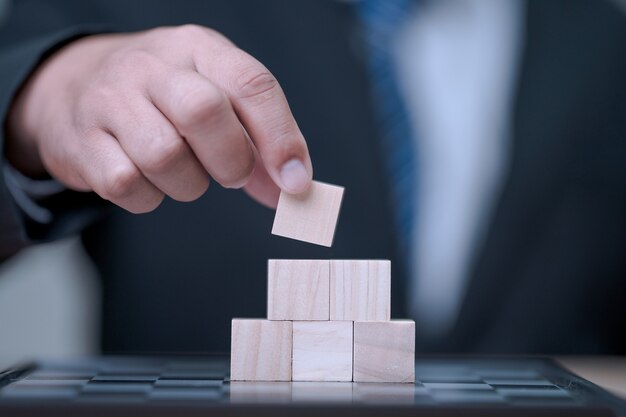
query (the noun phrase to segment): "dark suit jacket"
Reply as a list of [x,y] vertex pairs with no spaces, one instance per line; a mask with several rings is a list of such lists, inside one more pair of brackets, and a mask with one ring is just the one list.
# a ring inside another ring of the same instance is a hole
[[[228,351],[231,317],[265,317],[267,258],[391,258],[393,265],[393,316],[404,316],[406,274],[392,232],[387,182],[382,165],[364,61],[352,4],[336,1],[75,1],[53,2],[20,0],[0,32],[3,46],[0,65],[0,110],[4,118],[10,98],[40,57],[66,39],[106,28],[125,31],[192,22],[216,28],[268,66],[280,80],[310,147],[317,179],[344,185],[347,190],[333,248],[327,249],[270,235],[273,212],[253,203],[242,192],[225,190],[214,184],[206,195],[190,205],[167,201],[152,214],[134,216],[113,207],[107,216],[84,231],[83,240],[102,275],[104,292],[103,315],[103,348],[108,351]],[[527,37],[517,86],[513,154],[502,193],[484,245],[477,249],[469,289],[453,332],[439,340],[424,340],[417,329],[418,352],[589,352],[626,353],[626,18],[612,2],[591,0],[554,1],[530,0],[526,19]],[[70,193],[47,203],[59,216],[54,225],[42,226],[23,220],[4,188],[0,186],[1,249],[5,257],[35,240],[54,238],[80,227],[94,198]]]

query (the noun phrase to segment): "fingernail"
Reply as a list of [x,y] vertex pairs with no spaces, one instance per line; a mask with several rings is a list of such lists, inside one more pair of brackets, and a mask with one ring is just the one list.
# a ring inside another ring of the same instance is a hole
[[285,163],[282,167],[280,173],[281,181],[288,192],[299,193],[305,191],[309,182],[309,176],[303,163],[295,158]]

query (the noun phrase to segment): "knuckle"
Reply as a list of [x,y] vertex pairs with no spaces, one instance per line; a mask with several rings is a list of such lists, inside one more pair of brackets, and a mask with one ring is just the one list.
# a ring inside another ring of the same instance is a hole
[[189,40],[196,39],[199,37],[206,37],[210,33],[208,29],[200,25],[194,24],[185,24],[183,25],[177,26],[173,28],[174,32],[184,40]]
[[267,144],[273,148],[278,150],[289,151],[300,147],[299,141],[296,138],[296,133],[299,130],[297,124],[293,118],[286,118],[283,120],[277,121],[273,121],[267,128],[269,138],[268,139]]
[[253,98],[261,102],[269,100],[277,94],[279,90],[279,84],[275,77],[265,68],[261,65],[257,65],[245,68],[235,80],[234,88],[238,97],[246,99],[249,98]]
[[105,105],[119,101],[119,93],[116,88],[108,83],[99,83],[92,86],[88,93],[80,99],[82,103],[80,104],[88,104],[84,102],[88,102],[90,106],[98,105],[100,106]]
[[111,172],[105,180],[103,186],[104,198],[111,200],[118,200],[127,197],[133,193],[136,189],[141,180],[141,175],[135,167],[125,167],[121,168],[118,168]]
[[187,146],[180,138],[169,138],[167,139],[159,139],[153,140],[149,150],[146,153],[144,164],[147,171],[154,173],[159,173],[168,170],[177,163],[185,154]]
[[160,145],[151,152],[151,155],[146,163],[146,168],[152,172],[162,172],[172,168],[185,154],[187,146],[182,140],[174,139],[175,140],[159,141]]
[[183,96],[179,104],[180,118],[180,122],[184,127],[193,128],[201,124],[209,121],[213,118],[223,114],[228,107],[228,102],[224,94],[214,89],[205,89],[201,90],[195,90]]

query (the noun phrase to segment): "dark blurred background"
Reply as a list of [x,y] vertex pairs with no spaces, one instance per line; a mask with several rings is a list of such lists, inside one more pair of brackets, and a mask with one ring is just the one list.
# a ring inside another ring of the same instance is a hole
[[[375,26],[363,1],[66,1],[0,0],[0,48],[31,47],[68,29],[66,38],[109,30],[134,31],[164,25],[196,23],[219,30],[270,68],[279,80],[310,147],[316,178],[347,187],[333,249],[326,249],[269,235],[274,212],[256,205],[241,192],[225,190],[214,184],[206,195],[190,205],[167,201],[153,213],[137,217],[110,207],[105,217],[87,227],[80,241],[75,237],[22,252],[0,266],[0,335],[0,359],[52,353],[173,351],[182,352],[226,351],[231,317],[265,317],[265,263],[268,258],[387,258],[392,260],[394,316],[416,318],[418,352],[541,353],[626,353],[626,17],[622,1],[459,0],[392,2],[392,35]],[[398,128],[411,159],[413,188],[398,199],[394,170],[388,162],[388,136]],[[391,61],[394,96],[385,95],[372,67],[379,45]],[[71,228],[39,226],[31,228],[35,242],[71,236]],[[398,221],[407,200],[413,216],[408,226]],[[403,109],[385,107],[399,97]],[[384,111],[398,115],[390,125]],[[50,208],[54,214],[64,209],[58,202]]]

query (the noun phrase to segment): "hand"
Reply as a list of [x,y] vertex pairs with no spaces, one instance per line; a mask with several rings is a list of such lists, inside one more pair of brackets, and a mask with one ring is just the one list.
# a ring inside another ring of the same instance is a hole
[[166,195],[178,201],[191,201],[202,195],[209,185],[209,176],[226,188],[244,188],[256,201],[275,207],[280,189],[293,193],[304,192],[312,179],[312,166],[305,141],[291,113],[281,87],[267,68],[215,31],[199,26],[188,26],[160,28],[138,33],[90,36],[70,43],[45,61],[30,78],[15,99],[7,121],[6,156],[15,167],[32,177],[48,173],[71,189],[94,192],[133,213],[148,212],[157,207]]

